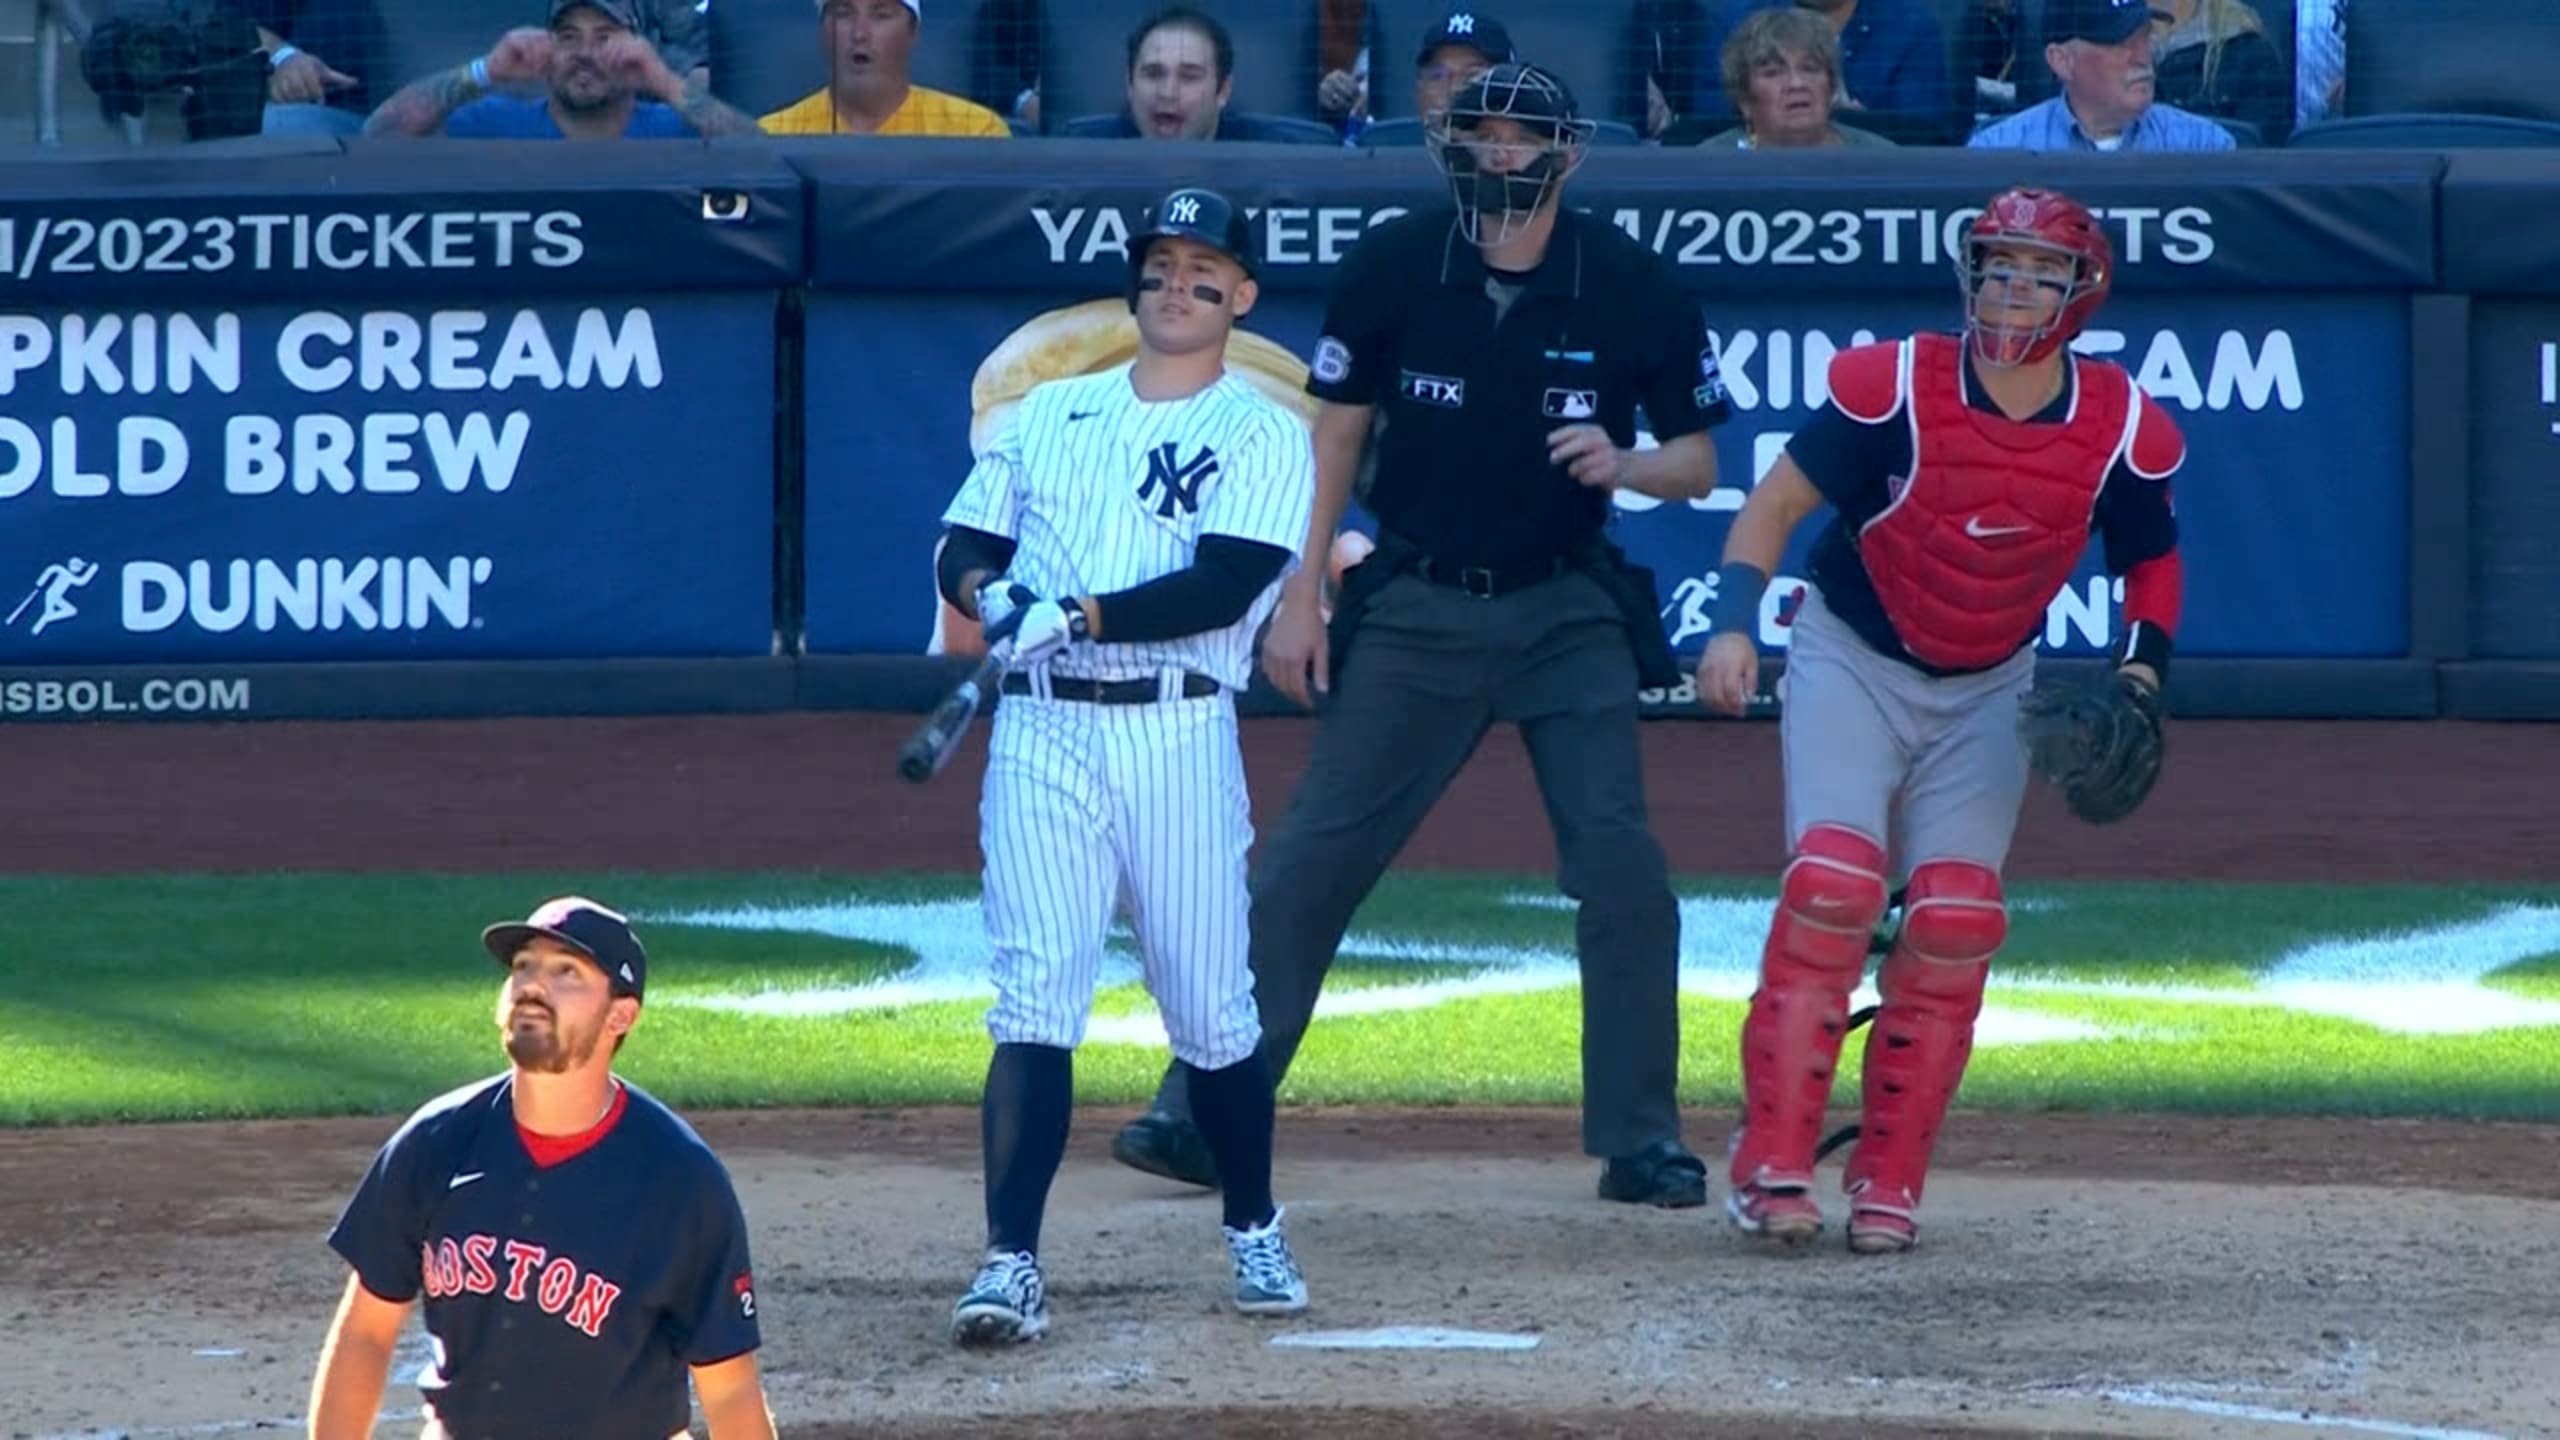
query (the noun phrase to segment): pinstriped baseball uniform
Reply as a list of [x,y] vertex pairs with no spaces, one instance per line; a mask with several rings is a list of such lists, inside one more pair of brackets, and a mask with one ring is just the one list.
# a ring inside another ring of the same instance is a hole
[[[1124,902],[1176,1057],[1201,1069],[1222,1069],[1247,1057],[1261,1038],[1248,963],[1246,856],[1253,837],[1232,695],[1250,683],[1257,632],[1279,599],[1276,579],[1231,627],[1157,643],[1078,645],[1032,674],[1033,694],[1009,696],[996,708],[981,812],[985,904],[998,996],[987,1023],[995,1042],[1073,1047],[1082,1040],[1113,909]],[[1186,399],[1148,403],[1134,393],[1128,366],[1035,387],[979,461],[942,520],[1017,541],[1006,575],[1044,597],[1109,594],[1190,566],[1202,535],[1229,536],[1298,552],[1311,519],[1315,480],[1311,438],[1298,418],[1230,374]],[[1047,698],[1047,675],[1110,680],[1158,678],[1166,697],[1154,704],[1110,705]],[[1184,672],[1218,681],[1218,693],[1183,699]]]

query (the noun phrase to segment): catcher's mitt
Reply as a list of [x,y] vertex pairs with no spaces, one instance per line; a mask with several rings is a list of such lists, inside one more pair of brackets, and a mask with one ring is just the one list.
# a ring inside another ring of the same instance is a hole
[[2093,824],[2113,823],[2133,813],[2150,793],[2163,762],[2164,740],[2160,698],[2149,687],[2113,668],[2093,682],[2041,681],[2020,703],[2019,728],[2033,771],[2061,789],[2072,813]]

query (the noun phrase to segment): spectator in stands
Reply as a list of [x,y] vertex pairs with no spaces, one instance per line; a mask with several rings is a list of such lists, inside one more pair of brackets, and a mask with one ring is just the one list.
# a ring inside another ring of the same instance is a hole
[[2257,128],[2266,143],[2279,144],[2291,129],[2295,101],[2280,56],[2257,10],[2245,0],[2160,0],[2167,17],[2155,22],[2154,50],[2157,90],[2162,98],[2191,113],[2245,122]]
[[1377,8],[1363,0],[1317,0],[1312,72],[1317,78],[1315,114],[1352,136],[1371,118],[1369,90],[1373,58],[1382,53],[1381,22]]
[[1975,148],[2038,150],[2081,150],[2222,151],[2237,147],[2232,135],[2219,124],[2156,99],[2152,28],[2157,12],[2144,0],[2049,0],[2045,14],[2046,60],[2060,82],[2061,94],[1978,130],[1969,143]]
[[968,99],[912,83],[910,62],[921,31],[921,0],[817,0],[819,38],[828,62],[831,83],[790,106],[762,117],[762,129],[774,135],[858,135],[1011,138],[1012,130],[996,112]]
[[374,103],[369,83],[382,65],[386,43],[372,0],[260,0],[249,8],[268,70],[266,103],[262,119],[263,133],[351,136],[360,132]]
[[2295,51],[2295,104],[2297,125],[2306,125],[2343,115],[2344,51],[2344,16],[2349,0],[2296,0]]
[[2047,83],[2040,60],[2033,56],[2020,0],[1971,0],[1955,47],[1957,82],[1962,104],[1970,104],[1975,128],[2016,111]]
[[1416,117],[1428,124],[1442,115],[1456,91],[1497,64],[1519,59],[1506,29],[1499,20],[1461,5],[1444,15],[1424,37],[1418,54],[1414,101]]
[[[1647,98],[1642,134],[1660,139],[1685,118],[1700,115],[1700,98],[1715,89],[1709,73],[1716,64],[1713,39],[1717,29],[1701,0],[1637,0],[1631,20],[1631,37],[1620,82],[1626,94],[1641,89]],[[1724,117],[1719,110],[1712,126],[1689,127],[1700,133],[1721,125]]]
[[1838,123],[1834,107],[1840,91],[1842,59],[1837,34],[1822,16],[1801,8],[1783,7],[1758,11],[1746,17],[1726,41],[1720,57],[1722,93],[1732,97],[1743,122],[1700,141],[1707,148],[1754,150],[1840,146],[1891,146],[1894,142],[1871,132]]
[[[664,63],[698,93],[708,87],[708,19],[703,7],[707,0],[641,0],[639,33],[656,47]],[[416,3],[416,0],[391,0],[391,3]]]
[[[1863,128],[1908,139],[1949,141],[1962,132],[1954,122],[1962,107],[1949,74],[1946,42],[1927,0],[1747,0],[1728,14],[1716,47],[1718,55],[1738,22],[1757,10],[1791,5],[1812,11],[1829,23],[1839,40],[1842,74],[1839,106],[1845,110],[1864,112]],[[1720,92],[1703,98],[1698,114],[1715,116],[1731,101]]]
[[[552,0],[549,29],[511,30],[485,57],[412,83],[383,103],[366,122],[365,134],[500,139],[556,139],[675,138],[756,133],[755,121],[706,93],[692,92],[640,34],[635,0]],[[534,93],[490,93],[495,89]]]
[[1272,132],[1249,115],[1228,115],[1235,55],[1231,34],[1214,17],[1187,5],[1174,5],[1151,16],[1130,33],[1127,49],[1126,104],[1110,134],[1123,138],[1206,141],[1256,141],[1274,138]]
[[1046,39],[1046,19],[1040,0],[982,0],[976,11],[970,47],[972,81],[970,98],[980,105],[1036,130],[1040,120],[1040,67]]

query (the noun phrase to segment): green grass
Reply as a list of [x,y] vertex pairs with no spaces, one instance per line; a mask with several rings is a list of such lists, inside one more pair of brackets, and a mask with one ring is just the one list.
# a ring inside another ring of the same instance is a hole
[[[655,918],[700,908],[931,901],[953,903],[955,934],[980,945],[973,882],[952,877],[612,875],[162,877],[0,880],[0,1125],[334,1113],[400,1114],[439,1090],[501,1068],[492,1013],[499,973],[476,949],[479,925],[573,890]],[[2156,991],[2245,993],[2287,949],[2312,941],[2462,923],[2518,902],[2560,904],[2560,892],[2175,884],[2025,887],[1991,997],[2001,1011],[2087,1022],[2104,1038],[1982,1046],[1965,1083],[1966,1104],[2047,1108],[2398,1114],[2560,1119],[2560,1024],[2455,1035],[2408,1035],[2267,1003],[2208,1003]],[[740,1014],[689,1004],[714,997],[853,986],[900,975],[914,960],[901,946],[822,935],[678,925],[661,918],[642,921],[655,964],[649,1010],[624,1057],[623,1072],[680,1106],[972,1101],[988,1052],[981,999],[957,998],[808,1019]],[[1569,1104],[1579,1096],[1578,998],[1567,988],[1320,1019],[1284,1092],[1290,1102]],[[1571,952],[1571,914],[1510,904],[1509,897],[1552,893],[1543,877],[1396,875],[1361,913],[1355,934],[1466,947]],[[1684,1097],[1694,1105],[1731,1104],[1740,991],[1683,997]],[[1743,977],[1769,890],[1765,880],[1691,883],[1691,947],[1708,946]],[[1148,1093],[1165,1058],[1160,1047],[1093,1042],[1078,1055],[1080,1099],[1131,1102]],[[1348,958],[1327,993],[1456,980],[1488,966]],[[2491,977],[2483,1003],[2560,1003],[2560,951],[2518,958]],[[1134,984],[1099,996],[1097,1024],[1148,1015],[1152,1005]],[[2119,991],[2003,989],[2001,979],[2126,987]]]

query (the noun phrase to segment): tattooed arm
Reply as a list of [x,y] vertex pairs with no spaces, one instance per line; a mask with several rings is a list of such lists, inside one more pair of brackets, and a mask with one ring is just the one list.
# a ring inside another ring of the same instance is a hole
[[675,74],[649,42],[635,35],[617,36],[600,58],[609,71],[626,77],[636,93],[662,102],[681,116],[701,137],[711,138],[762,133],[756,120]]
[[540,80],[548,70],[551,40],[543,30],[527,28],[509,32],[479,64],[489,83],[484,85],[474,76],[472,63],[441,71],[403,87],[380,105],[367,120],[363,132],[369,136],[401,135],[421,137],[439,134],[451,112],[499,87],[527,85]]

